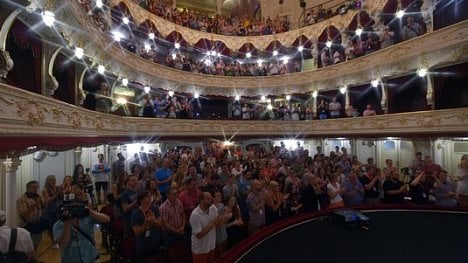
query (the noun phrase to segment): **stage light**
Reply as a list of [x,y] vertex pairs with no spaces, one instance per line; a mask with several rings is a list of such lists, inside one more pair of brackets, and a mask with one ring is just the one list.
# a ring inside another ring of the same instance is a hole
[[168,95],[171,97],[175,96],[174,95],[174,90],[173,92],[172,90],[168,92]]
[[273,56],[277,56],[278,55],[278,51],[276,50],[273,51]]
[[371,82],[372,87],[377,87],[379,84],[379,80],[377,79],[373,80]]
[[97,68],[97,69],[100,74],[104,74],[105,70],[105,66],[101,65],[100,64]]
[[46,10],[42,12],[42,18],[44,23],[49,27],[53,26],[53,25],[55,21],[55,14],[51,11]]
[[246,57],[249,58],[251,57],[251,53],[249,51],[247,54],[246,52]]
[[236,101],[239,101],[240,100],[240,96],[238,95],[236,95],[235,98]]
[[318,91],[314,91],[312,94],[313,99],[314,98],[317,98],[318,94]]
[[123,17],[122,20],[123,23],[127,25],[127,23],[128,25],[130,21],[129,20],[127,17]]
[[332,45],[332,41],[328,40],[326,43],[326,45],[329,49]]
[[298,47],[298,51],[301,52],[303,51],[304,47],[305,46],[301,45],[299,46]]
[[362,34],[363,30],[361,28],[357,28],[359,29],[356,29],[355,33],[358,37],[359,36]]
[[264,95],[261,96],[261,101],[265,101],[266,100],[266,96]]
[[180,47],[180,43],[175,43],[174,45],[175,49],[179,49]]
[[420,68],[422,69],[418,69],[417,73],[419,77],[425,77],[427,75],[428,71],[426,68]]
[[76,47],[75,50],[75,55],[78,59],[82,59],[84,55],[84,50],[82,48],[78,47]]
[[347,88],[348,87],[344,86],[340,88],[340,92],[341,94],[345,94],[347,90]]
[[401,19],[405,14],[405,11],[403,10],[398,10],[396,13],[396,17]]
[[292,97],[288,94],[289,95],[285,95],[287,96],[285,97],[288,102],[291,98]]
[[147,95],[150,91],[150,87],[149,86],[146,86],[144,87],[144,91]]
[[154,39],[155,38],[155,34],[151,32],[151,33],[148,34],[148,36],[150,39]]
[[199,98],[200,94],[196,92],[194,95],[194,98],[197,99]]

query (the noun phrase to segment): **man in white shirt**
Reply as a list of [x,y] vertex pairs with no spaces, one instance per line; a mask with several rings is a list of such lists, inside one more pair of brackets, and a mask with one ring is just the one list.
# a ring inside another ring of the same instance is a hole
[[[95,178],[96,195],[97,197],[98,204],[101,204],[105,202],[108,193],[109,179],[109,175],[111,171],[109,164],[104,160],[104,156],[101,152],[99,155],[98,153],[98,162],[94,163],[92,167],[92,171],[91,171]],[[105,195],[101,196],[101,189],[103,190],[104,194]]]
[[339,118],[341,113],[341,104],[338,102],[337,101],[335,97],[334,97],[329,105],[330,117],[333,118]]
[[216,227],[223,222],[223,216],[219,216],[217,209],[213,204],[212,206],[213,200],[211,194],[207,192],[203,192],[200,197],[199,207],[195,208],[190,217],[190,223],[192,230],[192,235],[191,239],[192,241],[191,248],[193,256],[193,263],[205,263],[214,262],[215,260],[214,252],[216,240]]
[[[14,251],[19,252],[23,252],[27,258],[27,262],[33,262],[34,256],[35,256],[35,252],[33,244],[30,233],[26,229],[18,227],[17,230],[17,234],[16,241],[14,247]],[[6,221],[6,213],[0,209],[0,252],[4,254],[8,253],[9,248],[10,244],[10,241],[12,230],[13,229],[5,225]]]

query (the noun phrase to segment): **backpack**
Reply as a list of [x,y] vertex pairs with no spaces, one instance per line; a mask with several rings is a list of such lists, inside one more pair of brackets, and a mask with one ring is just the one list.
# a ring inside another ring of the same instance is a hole
[[17,237],[17,228],[12,228],[11,231],[10,241],[8,251],[7,253],[2,253],[0,250],[0,263],[24,263],[28,262],[26,253],[24,252],[16,251],[15,249]]

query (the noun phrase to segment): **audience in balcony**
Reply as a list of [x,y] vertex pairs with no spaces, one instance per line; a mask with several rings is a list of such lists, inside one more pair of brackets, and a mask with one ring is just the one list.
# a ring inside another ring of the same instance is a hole
[[418,22],[416,22],[413,16],[408,16],[406,25],[403,27],[400,33],[400,35],[401,41],[405,41],[416,37],[421,35],[423,32],[423,30],[421,26]]

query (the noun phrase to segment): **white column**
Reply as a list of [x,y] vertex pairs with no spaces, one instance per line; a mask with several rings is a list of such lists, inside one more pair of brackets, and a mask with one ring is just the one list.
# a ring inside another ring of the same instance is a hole
[[382,94],[381,98],[381,102],[380,102],[382,109],[382,110],[384,113],[384,114],[388,113],[388,108],[387,110],[388,105],[387,96],[387,91],[384,84],[383,80],[380,80],[381,94]]
[[433,93],[434,91],[433,84],[433,80],[430,74],[426,74],[425,79],[426,77],[426,87],[427,87],[426,91],[426,95],[427,105],[430,105],[432,109],[435,109],[434,97]]
[[11,226],[17,226],[17,221],[18,215],[17,217],[16,202],[17,197],[16,180],[18,167],[20,166],[22,161],[17,157],[11,158],[6,159],[3,163],[5,170],[5,201],[6,205],[5,208],[7,216],[6,225]]
[[81,159],[82,151],[82,147],[79,146],[74,149],[74,165],[72,166],[76,166],[78,164],[82,164]]

